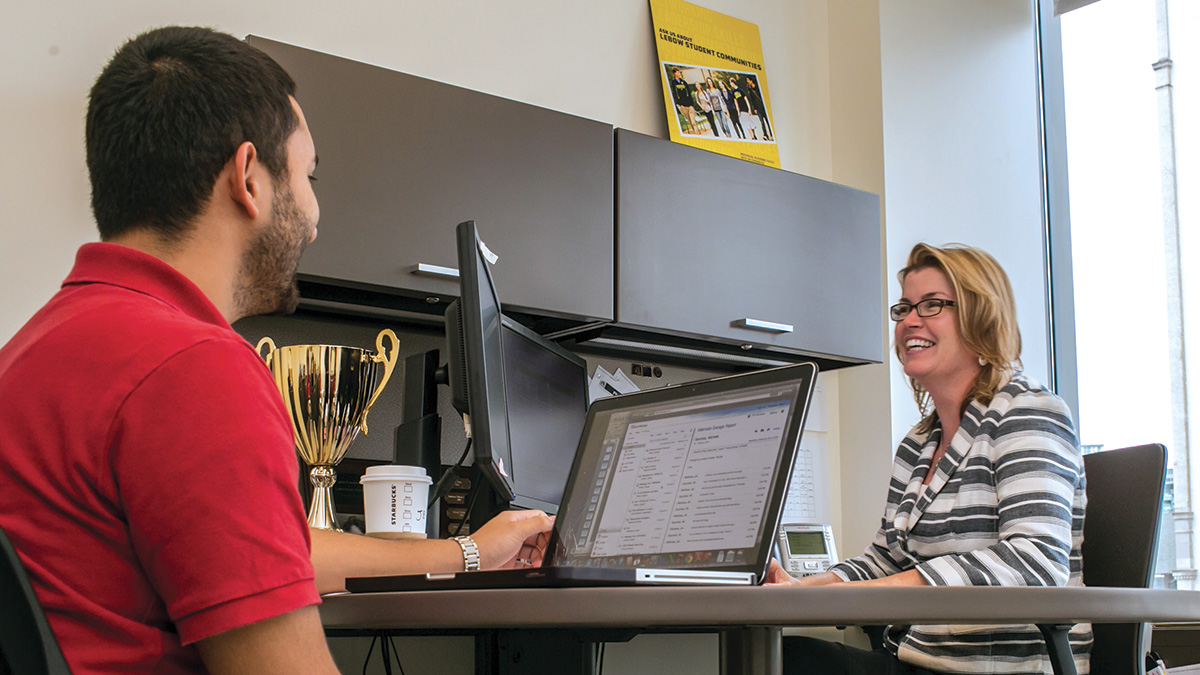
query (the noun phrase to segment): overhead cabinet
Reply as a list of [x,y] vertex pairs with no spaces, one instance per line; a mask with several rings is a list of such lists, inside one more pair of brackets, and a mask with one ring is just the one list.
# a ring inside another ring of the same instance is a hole
[[883,334],[880,209],[877,195],[620,129],[616,131],[617,279],[617,324],[666,334],[700,336],[726,343],[764,346],[823,357],[845,364],[882,360]]
[[610,125],[254,36],[247,39],[276,59],[292,76],[320,157],[315,187],[321,208],[320,235],[303,254],[299,271],[307,300],[438,313],[458,292],[454,227],[463,220],[475,220],[483,239],[500,258],[492,270],[505,311],[575,344],[634,352],[654,348],[751,365],[814,358],[825,368],[882,360],[881,235],[877,195],[623,130]]
[[316,190],[321,210],[320,237],[305,250],[299,270],[303,280],[412,296],[457,297],[455,225],[474,219],[485,242],[500,257],[493,271],[504,304],[514,309],[587,320],[613,319],[613,146],[611,125],[251,35],[248,41],[274,57],[292,76],[319,155]]

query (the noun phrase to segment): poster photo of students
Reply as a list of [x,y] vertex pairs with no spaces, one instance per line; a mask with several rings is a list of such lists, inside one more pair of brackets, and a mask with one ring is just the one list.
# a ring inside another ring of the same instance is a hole
[[714,138],[730,141],[758,143],[774,143],[774,134],[756,73],[718,70],[683,64],[664,64],[674,107],[674,119],[679,135]]
[[769,166],[779,167],[779,159],[759,35],[757,26],[681,0],[650,0],[663,87],[665,108],[671,140]]

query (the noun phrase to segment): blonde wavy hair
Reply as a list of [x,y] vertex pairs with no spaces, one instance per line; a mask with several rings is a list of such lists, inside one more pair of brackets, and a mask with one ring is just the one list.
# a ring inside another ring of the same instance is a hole
[[[897,275],[902,286],[908,273],[927,268],[941,270],[954,289],[958,332],[965,346],[984,360],[985,364],[969,391],[959,415],[964,413],[969,402],[973,400],[987,406],[995,394],[1020,368],[1021,338],[1017,321],[1015,300],[1008,277],[994,257],[979,249],[959,244],[951,244],[941,248],[919,242],[911,251],[905,267]],[[931,432],[937,421],[929,392],[914,379],[909,378],[922,419],[917,430],[925,434]],[[898,343],[893,346],[899,359],[902,355],[902,345]]]

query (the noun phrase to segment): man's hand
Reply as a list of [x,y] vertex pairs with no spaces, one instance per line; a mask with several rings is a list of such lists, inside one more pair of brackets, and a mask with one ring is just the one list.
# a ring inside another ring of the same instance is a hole
[[[378,576],[454,572],[463,570],[462,550],[456,542],[439,539],[388,540],[311,528],[312,556],[318,591],[322,593],[343,591],[346,577]],[[471,534],[480,551],[482,569],[533,566],[540,565],[548,533],[554,521],[540,511],[505,511]]]
[[555,520],[542,511],[525,511],[505,511],[497,515],[471,535],[480,551],[482,569],[540,566],[549,532]]

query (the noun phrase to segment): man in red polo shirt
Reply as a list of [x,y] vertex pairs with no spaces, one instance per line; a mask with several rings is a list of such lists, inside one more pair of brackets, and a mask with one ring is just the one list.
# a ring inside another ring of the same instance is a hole
[[[230,36],[207,29],[170,27],[144,33],[120,48],[92,87],[87,118],[87,160],[101,242],[83,246],[61,290],[0,351],[0,523],[18,551],[73,672],[335,672],[317,615],[318,593],[342,588],[346,576],[463,569],[466,547],[451,541],[387,541],[308,529],[298,493],[291,427],[278,392],[256,351],[229,326],[243,316],[295,309],[298,296],[294,277],[301,251],[315,237],[319,210],[310,182],[318,159],[290,77],[264,53]],[[511,512],[473,534],[484,568],[508,564],[549,528],[551,521],[539,512]]]

